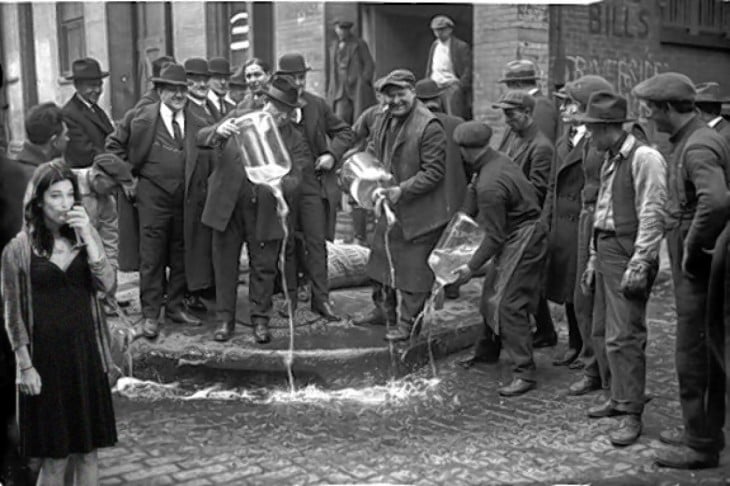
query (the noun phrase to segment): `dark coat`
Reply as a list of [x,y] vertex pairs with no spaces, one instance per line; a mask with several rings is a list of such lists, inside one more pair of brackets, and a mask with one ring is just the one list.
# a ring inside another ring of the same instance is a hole
[[444,129],[447,143],[446,148],[446,168],[445,181],[447,196],[448,211],[452,216],[461,206],[463,202],[467,187],[467,180],[464,163],[460,151],[459,145],[454,142],[453,135],[455,128],[464,121],[462,118],[449,115],[442,112],[434,112]]
[[332,154],[335,160],[335,165],[331,170],[319,175],[320,193],[326,201],[326,219],[327,239],[334,240],[336,220],[336,212],[341,196],[341,191],[338,185],[337,171],[341,166],[343,154],[353,145],[354,135],[349,125],[334,114],[332,110],[324,99],[305,91],[302,96],[305,105],[302,109],[302,118],[301,123],[295,125],[301,130],[308,145],[311,155],[315,160],[320,156],[327,153]]
[[[213,283],[211,252],[212,235],[209,228],[202,224],[199,218],[195,220],[195,215],[200,213],[206,197],[205,188],[198,185],[203,178],[195,177],[197,165],[209,166],[212,151],[199,148],[196,141],[197,131],[206,126],[206,122],[198,117],[186,106],[185,111],[185,191],[184,218],[185,256],[186,276],[190,290],[204,289]],[[107,141],[106,150],[127,161],[132,167],[132,171],[136,175],[146,159],[155,138],[157,123],[162,123],[159,116],[160,102],[143,105],[135,109],[134,115],[129,116],[129,125],[120,124]],[[132,221],[127,220],[123,222],[120,217],[120,245],[130,243],[139,248],[139,242],[131,242],[124,238],[125,233],[131,236],[136,234],[133,228],[126,228],[121,225]],[[120,249],[120,268],[122,266]]]
[[[535,106],[533,110],[532,117],[535,123],[542,133],[554,144],[558,136],[559,124],[559,115],[554,103],[546,97],[539,91],[535,91],[533,95],[532,90],[530,91],[535,100]],[[499,144],[498,150],[506,153],[510,145],[515,134],[511,128],[507,127]]]
[[65,153],[65,158],[68,164],[73,167],[86,167],[91,166],[94,157],[104,151],[106,137],[114,130],[114,126],[106,114],[101,118],[80,99],[78,94],[74,94],[68,102],[63,106],[62,111],[65,123],[67,124],[69,141]]
[[730,146],[730,123],[724,119],[722,119],[715,125],[714,130],[722,136],[729,148]]
[[0,158],[2,179],[0,181],[2,188],[0,192],[0,201],[2,201],[3,210],[0,225],[3,235],[8,237],[7,242],[19,232],[23,223],[23,200],[29,182],[37,166],[47,161],[44,154],[27,142],[24,142],[23,148],[17,152],[12,152],[8,158]]
[[346,41],[343,54],[346,61],[347,69],[346,77],[342,80],[339,69],[339,41],[335,41],[330,45],[328,61],[328,76],[326,82],[327,101],[333,106],[336,100],[346,98],[352,101],[353,107],[353,119],[357,119],[366,108],[376,103],[375,93],[372,85],[375,66],[366,41],[351,35]]
[[[452,35],[450,46],[451,61],[453,65],[454,73],[460,80],[462,88],[465,92],[470,92],[472,85],[473,62],[469,45],[464,41]],[[426,78],[430,78],[432,73],[432,62],[434,51],[439,40],[434,40],[430,48],[426,69]]]
[[535,189],[539,203],[542,207],[547,193],[549,178],[553,160],[554,150],[553,144],[549,140],[539,129],[537,124],[533,122],[522,134],[516,134],[518,137],[512,151],[507,153],[522,170]]

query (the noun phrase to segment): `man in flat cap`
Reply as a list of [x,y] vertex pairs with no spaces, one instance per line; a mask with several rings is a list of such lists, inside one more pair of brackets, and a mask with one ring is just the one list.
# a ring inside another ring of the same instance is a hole
[[700,83],[696,87],[697,93],[695,103],[700,112],[700,117],[707,123],[709,127],[715,129],[723,138],[730,148],[730,122],[726,121],[722,116],[722,107],[723,103],[730,103],[730,98],[721,96],[720,85],[715,82]]
[[719,452],[724,446],[725,390],[724,345],[724,320],[710,311],[720,298],[710,299],[716,290],[711,275],[713,260],[724,259],[727,247],[714,247],[728,220],[728,164],[730,153],[723,139],[698,116],[695,110],[696,89],[691,80],[682,73],[668,72],[653,76],[634,87],[633,94],[642,101],[649,120],[653,120],[658,130],[671,134],[672,152],[669,162],[669,199],[667,207],[667,240],[674,282],[677,318],[676,363],[684,430],[664,431],[660,440],[673,446],[657,452],[656,462],[661,466],[685,469],[717,467]]
[[426,70],[426,77],[434,80],[443,91],[440,96],[443,101],[444,110],[447,114],[467,119],[471,119],[471,98],[473,62],[469,45],[464,41],[453,35],[454,22],[446,15],[437,15],[432,20],[430,26],[436,38],[430,48]]
[[533,358],[529,315],[535,312],[540,288],[543,262],[546,255],[546,228],[540,220],[540,209],[535,192],[523,172],[506,156],[490,147],[491,130],[485,123],[470,121],[459,125],[454,133],[454,140],[460,146],[463,159],[473,168],[474,176],[468,189],[463,211],[475,217],[485,231],[485,237],[469,263],[454,271],[459,275],[458,283],[463,283],[494,257],[493,264],[489,267],[484,283],[480,309],[484,322],[483,336],[475,343],[473,355],[459,364],[468,368],[479,362],[497,362],[501,344],[513,362],[513,380],[499,389],[499,394],[508,397],[524,394],[536,386],[535,365]]
[[666,162],[657,150],[648,146],[623,129],[623,124],[627,122],[627,102],[625,98],[610,91],[597,91],[590,96],[586,112],[577,116],[576,120],[586,124],[592,143],[599,152],[606,153],[600,172],[600,186],[595,208],[591,256],[581,282],[585,293],[594,292],[593,333],[595,349],[605,348],[611,377],[609,401],[588,410],[588,416],[592,418],[624,416],[621,426],[608,435],[614,446],[626,446],[634,443],[642,431],[641,417],[645,402],[646,358],[646,306],[658,268],[659,246],[663,235],[667,194],[667,175]]
[[209,73],[208,86],[209,86],[208,97],[217,112],[214,118],[220,119],[236,106],[226,99],[228,92],[229,79],[231,75],[230,64],[228,60],[222,57],[213,57],[208,62],[208,69]]
[[338,117],[349,124],[353,123],[365,109],[376,103],[375,95],[373,87],[374,63],[366,42],[352,33],[353,21],[339,19],[334,22],[334,28],[337,38],[332,43],[329,50],[327,76],[325,82],[326,99]]
[[[373,282],[373,299],[375,307],[371,312],[352,322],[357,325],[387,325],[386,339],[394,341],[408,340],[418,317],[433,286],[434,276],[427,263],[428,256],[435,246],[443,229],[450,219],[447,190],[445,181],[446,137],[441,121],[416,98],[414,76],[409,70],[397,69],[387,75],[381,89],[388,111],[380,120],[366,150],[383,163],[394,177],[395,185],[375,191],[374,198],[375,205],[388,204],[393,210],[397,219],[389,229],[386,216],[381,214],[377,221],[366,272]],[[391,252],[395,281],[391,277],[391,269],[386,251],[386,237]],[[396,289],[400,291],[400,304],[396,298]]]
[[62,108],[64,119],[69,131],[68,135],[69,139],[64,158],[70,167],[87,167],[92,164],[94,156],[104,151],[105,139],[115,128],[109,117],[98,104],[102,91],[103,79],[109,76],[109,72],[102,72],[98,61],[92,58],[84,58],[73,61],[72,66],[72,74],[66,78],[73,81],[75,93]]

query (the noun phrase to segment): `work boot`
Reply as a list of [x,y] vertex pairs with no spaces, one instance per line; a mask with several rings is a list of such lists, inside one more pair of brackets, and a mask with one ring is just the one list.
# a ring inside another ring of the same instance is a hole
[[253,332],[255,340],[258,344],[265,344],[271,341],[271,337],[268,324],[269,324],[268,319],[263,319],[259,318],[253,320],[254,328]]
[[609,439],[614,446],[619,446],[621,447],[628,446],[636,442],[642,431],[641,415],[635,414],[627,414],[623,420],[619,428],[609,434]]
[[719,462],[719,456],[718,452],[704,451],[694,449],[686,445],[677,446],[663,449],[657,452],[655,461],[658,466],[679,469],[699,469],[714,468],[718,466]]
[[488,335],[480,338],[474,346],[474,349],[470,357],[458,360],[457,363],[465,369],[469,369],[478,363],[498,363],[501,350],[501,340],[499,336],[489,333]]
[[373,307],[367,314],[363,314],[356,318],[351,321],[353,325],[358,326],[386,326],[387,322],[385,314],[379,307]]
[[601,383],[599,378],[590,377],[584,375],[580,380],[570,385],[568,392],[568,395],[575,396],[581,396],[594,391],[601,389]]
[[314,313],[318,314],[322,317],[328,322],[335,322],[341,320],[339,315],[335,314],[334,310],[332,306],[329,302],[323,302],[315,303],[313,300],[312,304],[311,309]]
[[573,348],[569,348],[561,355],[552,361],[553,366],[567,366],[574,362],[577,358],[579,354],[579,350]]
[[680,446],[685,445],[686,441],[685,435],[683,429],[669,429],[661,432],[659,437],[660,441],[668,445],[675,446]]
[[537,384],[533,381],[528,381],[521,378],[514,378],[512,382],[509,384],[498,389],[499,396],[507,397],[511,397],[521,395],[535,388]]
[[601,404],[588,409],[588,418],[598,418],[611,417],[625,415],[628,413],[617,410],[613,405],[610,399]]
[[214,333],[214,340],[220,342],[225,342],[231,339],[234,333],[236,321],[232,319],[228,321],[223,321],[218,328]]
[[408,340],[410,338],[412,326],[410,324],[401,322],[396,326],[386,333],[385,339],[389,341],[395,342]]

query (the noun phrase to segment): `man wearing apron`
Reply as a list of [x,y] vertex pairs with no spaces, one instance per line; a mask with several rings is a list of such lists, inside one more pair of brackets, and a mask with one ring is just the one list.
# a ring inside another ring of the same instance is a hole
[[536,387],[535,366],[532,353],[532,340],[529,315],[535,312],[539,299],[543,268],[547,250],[546,227],[540,220],[540,208],[535,191],[520,167],[505,155],[488,146],[493,131],[483,122],[471,121],[459,125],[454,132],[454,141],[460,145],[463,159],[472,169],[474,174],[466,196],[464,212],[477,218],[486,236],[469,263],[457,269],[459,283],[468,281],[471,275],[492,259],[485,278],[480,308],[485,324],[483,337],[475,344],[474,355],[460,364],[468,368],[479,362],[494,362],[498,357],[499,340],[513,363],[514,376],[511,383],[499,389],[499,395],[518,396]]

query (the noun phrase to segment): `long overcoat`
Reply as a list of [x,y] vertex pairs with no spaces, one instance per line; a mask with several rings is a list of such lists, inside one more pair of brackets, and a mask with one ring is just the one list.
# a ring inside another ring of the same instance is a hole
[[[351,100],[353,107],[353,120],[357,119],[364,110],[376,103],[375,92],[372,84],[375,67],[372,57],[366,42],[358,37],[352,36],[345,40],[345,46],[342,52],[339,48],[339,41],[335,41],[330,45],[328,61],[329,65],[326,90],[328,103],[334,107],[334,101],[345,98]],[[344,57],[347,67],[344,79],[339,70],[339,55]]]

